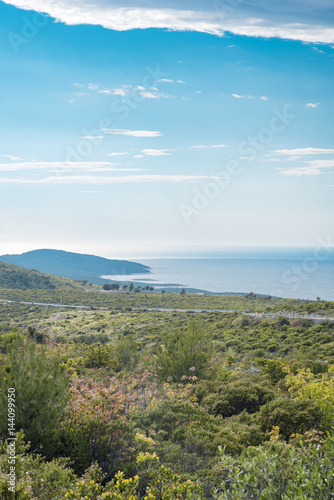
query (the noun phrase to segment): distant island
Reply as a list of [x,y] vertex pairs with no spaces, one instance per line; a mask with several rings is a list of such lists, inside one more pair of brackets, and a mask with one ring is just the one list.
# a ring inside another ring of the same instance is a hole
[[150,267],[137,263],[124,260],[113,260],[97,256],[49,249],[41,249],[23,253],[19,255],[6,255],[0,256],[0,261],[49,274],[75,279],[94,278],[98,278],[102,275],[122,275],[127,276],[133,274],[146,274],[150,273]]

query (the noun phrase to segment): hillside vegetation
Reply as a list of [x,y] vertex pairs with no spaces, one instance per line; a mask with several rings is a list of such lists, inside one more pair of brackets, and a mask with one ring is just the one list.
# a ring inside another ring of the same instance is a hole
[[45,274],[33,269],[31,270],[15,265],[0,262],[0,289],[41,290],[72,289],[78,289],[84,285],[76,282],[72,280]]
[[0,256],[0,261],[17,265],[31,269],[32,268],[45,273],[72,278],[80,279],[90,277],[98,277],[102,275],[124,275],[144,273],[149,273],[150,271],[148,267],[138,263],[121,260],[112,260],[96,256],[56,250],[41,249],[43,250],[36,250],[24,253],[20,255],[8,255]]
[[[61,295],[70,303],[84,302],[88,309],[73,309],[22,304],[17,301],[0,304],[0,436],[0,498],[6,500],[13,498],[8,490],[7,474],[10,470],[7,447],[8,389],[15,389],[17,498],[21,500],[52,500],[56,498],[76,500],[271,500],[308,499],[327,500],[334,497],[334,323],[325,319],[316,323],[309,319],[284,317],[246,316],[242,313],[247,303],[252,308],[304,311],[309,305],[316,314],[323,311],[323,303],[298,301],[268,300],[251,297],[195,297],[132,292],[125,294],[64,290]],[[4,300],[31,298],[59,303],[59,294],[49,290],[1,290],[0,296]],[[218,304],[240,309],[235,312],[202,311],[193,312],[182,309],[196,302],[214,310]],[[144,304],[167,305],[169,300],[177,310],[163,311],[145,309]],[[324,311],[333,311],[334,304],[329,302]]]

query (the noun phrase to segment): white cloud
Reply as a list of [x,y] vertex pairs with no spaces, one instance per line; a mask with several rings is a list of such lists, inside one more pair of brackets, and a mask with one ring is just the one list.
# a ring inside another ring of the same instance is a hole
[[295,161],[301,158],[300,156],[291,156],[287,158],[286,161],[291,161],[289,162]]
[[109,133],[115,135],[121,135],[135,137],[160,137],[162,134],[158,131],[136,131],[121,129],[102,129],[104,133]]
[[169,155],[168,150],[162,149],[163,150],[153,149],[144,149],[146,150],[142,150],[142,154],[143,153],[148,156],[164,156]]
[[266,101],[270,100],[265,96],[260,96],[260,100]]
[[112,157],[114,156],[118,156],[127,155],[130,153],[126,152],[112,152],[114,153],[109,153],[108,156]]
[[82,137],[81,138],[81,139],[88,140],[94,140],[98,139],[99,140],[104,139],[104,136],[84,136]]
[[91,25],[100,25],[106,28],[121,31],[134,29],[161,28],[183,31],[188,30],[214,34],[222,36],[226,31],[238,35],[271,38],[271,37],[298,40],[315,43],[334,43],[334,27],[330,24],[331,8],[331,2],[319,6],[319,2],[308,2],[306,7],[297,0],[279,2],[272,0],[249,2],[237,2],[237,9],[232,2],[222,3],[203,0],[197,0],[195,9],[194,3],[187,0],[182,0],[175,5],[175,1],[165,0],[163,8],[152,0],[147,0],[144,7],[138,7],[138,3],[131,0],[125,0],[121,3],[117,0],[81,0],[4,0],[4,2],[25,9],[46,13],[57,20],[70,25],[86,24]]
[[[85,85],[81,84],[74,84],[77,86],[83,87],[87,87],[88,89],[97,91],[98,94],[107,95],[113,95],[123,97],[136,94],[144,99],[157,99],[175,97],[170,95],[160,92],[158,88],[154,87],[145,88],[144,86],[140,85],[136,86],[130,85],[124,85],[120,87],[108,89],[99,89],[98,84],[89,84],[90,86]],[[157,82],[161,83],[168,82],[173,82],[173,80],[166,79],[162,79]],[[81,92],[75,94],[86,95],[91,95],[86,93]]]
[[171,95],[170,95],[159,92],[157,88],[152,87],[152,89],[150,90],[144,90],[139,92],[139,94],[142,98],[151,99],[156,99],[167,98],[176,97]]
[[212,179],[212,176],[204,175],[165,175],[156,174],[152,175],[135,175],[110,177],[90,176],[78,176],[74,175],[64,176],[53,176],[41,179],[13,178],[0,178],[0,184],[49,184],[86,184],[90,185],[97,184],[114,184],[131,183],[154,182],[183,182]]
[[334,160],[316,160],[312,161],[305,162],[309,165],[308,166],[300,167],[286,170],[282,170],[280,173],[287,176],[299,176],[297,177],[305,176],[309,176],[320,175],[325,173],[322,169],[334,168]]
[[332,154],[334,153],[334,149],[328,149],[316,148],[308,147],[310,148],[289,149],[283,149],[274,151],[275,154],[282,155],[294,156],[305,155],[328,154]]
[[299,176],[297,177],[306,176],[317,175],[321,173],[318,169],[313,168],[309,167],[299,167],[299,168],[284,170],[280,172],[282,175],[289,176]]
[[174,80],[169,79],[165,78],[161,78],[163,79],[158,80],[158,83],[174,83]]
[[129,89],[124,87],[123,88],[113,89],[112,92],[114,95],[119,95],[124,97],[125,96],[129,94]]
[[144,91],[140,92],[140,94],[143,98],[152,99],[159,99],[160,97],[160,95],[156,93],[148,91]]
[[334,160],[312,160],[312,161],[305,162],[310,165],[314,168],[330,168],[334,167]]
[[232,96],[233,97],[237,99],[255,99],[255,97],[251,95],[243,95],[235,94],[231,94]]
[[120,164],[108,162],[92,162],[94,161],[86,162],[48,162],[36,161],[32,162],[0,163],[0,171],[5,172],[11,172],[27,170],[32,171],[64,172],[79,171],[103,172],[104,171],[136,171],[139,169],[131,169],[120,167]]
[[186,82],[182,80],[177,80],[177,83],[180,84],[186,84]]
[[322,104],[320,103],[309,103],[304,107],[314,109],[319,107]]
[[15,161],[22,160],[22,158],[20,157],[15,156],[11,155],[0,155],[0,158],[5,158],[9,160]]
[[190,146],[190,149],[199,149],[216,148],[223,148],[227,147],[227,146],[223,144],[218,144],[220,145],[200,145]]

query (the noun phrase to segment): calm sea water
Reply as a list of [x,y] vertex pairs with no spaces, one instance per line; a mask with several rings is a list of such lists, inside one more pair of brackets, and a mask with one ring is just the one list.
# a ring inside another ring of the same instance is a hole
[[310,299],[315,300],[318,296],[323,300],[334,300],[334,248],[323,248],[311,249],[252,250],[215,252],[194,255],[170,256],[131,259],[149,266],[153,272],[149,275],[113,276],[107,276],[111,279],[119,280],[130,279],[134,282],[140,282],[155,286],[163,285],[166,289],[168,284],[172,286],[196,288],[213,292],[256,293],[291,298]]

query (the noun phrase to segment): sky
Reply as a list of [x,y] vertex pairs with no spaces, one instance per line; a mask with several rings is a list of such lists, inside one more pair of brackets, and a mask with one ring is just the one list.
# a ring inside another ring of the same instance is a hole
[[188,250],[251,246],[319,246],[323,242],[333,247],[334,171],[333,73],[334,65],[334,9],[332,0],[247,0],[83,0],[5,0],[0,5],[0,254],[21,252],[39,248],[54,248],[113,257]]

